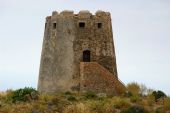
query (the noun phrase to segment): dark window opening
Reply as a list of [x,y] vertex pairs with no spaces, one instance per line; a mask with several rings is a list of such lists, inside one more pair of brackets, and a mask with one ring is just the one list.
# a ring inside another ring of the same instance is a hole
[[98,23],[98,28],[102,28],[102,23]]
[[53,23],[53,29],[56,29],[56,23]]
[[83,22],[79,22],[79,26],[80,28],[84,28],[85,27],[85,23]]
[[90,62],[90,51],[89,50],[85,50],[84,52],[83,50],[83,62]]

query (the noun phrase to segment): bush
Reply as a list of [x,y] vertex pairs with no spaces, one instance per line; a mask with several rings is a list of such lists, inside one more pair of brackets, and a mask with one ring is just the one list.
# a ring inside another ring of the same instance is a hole
[[85,96],[86,99],[90,99],[95,98],[98,96],[93,92],[89,91],[87,92],[86,92],[84,96]]
[[77,99],[73,96],[69,96],[68,95],[67,100],[72,101],[77,101]]
[[133,82],[134,83],[130,83],[127,85],[127,89],[128,91],[129,92],[133,95],[139,95],[140,93],[140,87],[137,83]]
[[69,91],[67,91],[63,94],[67,95],[71,95],[73,94]]
[[12,102],[21,101],[25,101],[23,102],[27,101],[34,100],[38,99],[38,92],[33,88],[25,87],[24,89],[20,89],[16,90],[13,91],[12,95],[11,99],[12,97]]
[[155,97],[155,100],[157,103],[158,99],[159,99],[167,96],[166,95],[164,92],[163,92],[159,90],[157,91],[153,91],[152,95]]
[[122,110],[121,113],[150,113],[142,107],[138,106],[133,106],[125,110]]

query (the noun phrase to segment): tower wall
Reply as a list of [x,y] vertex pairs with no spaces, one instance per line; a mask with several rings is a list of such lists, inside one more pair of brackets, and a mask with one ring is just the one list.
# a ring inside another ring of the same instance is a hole
[[[41,92],[55,92],[69,90],[72,85],[73,65],[74,56],[73,49],[73,41],[75,38],[75,30],[74,25],[73,12],[61,12],[61,14],[56,13],[58,12],[53,12],[52,16],[47,18],[44,38],[44,42],[42,52],[42,56],[41,61],[39,78],[38,89]],[[55,22],[57,24],[54,26]]]
[[[39,76],[38,86],[38,90],[45,93],[52,92],[62,92],[70,90],[79,90],[80,82],[80,64],[83,60],[83,51],[88,50],[90,51],[90,61],[96,62],[98,63],[110,71],[113,75],[117,77],[117,73],[115,53],[114,48],[113,41],[113,37],[111,25],[111,18],[110,13],[101,11],[99,11],[94,15],[87,11],[81,11],[77,14],[75,14],[71,11],[64,11],[60,13],[53,12],[52,16],[46,17],[46,21],[42,52]],[[84,23],[84,28],[82,25],[80,28],[80,23]]]
[[[76,34],[76,38],[73,43],[74,51],[74,61],[76,68],[74,69],[75,73],[73,76],[75,77],[79,77],[79,73],[80,73],[79,69],[79,65],[82,60],[83,52],[85,50],[89,50],[91,53],[91,61],[97,62],[103,66],[107,69],[117,77],[117,73],[116,60],[115,54],[113,41],[113,37],[111,23],[111,18],[110,13],[101,11],[96,12],[96,15],[92,15],[91,13],[86,11],[81,11],[75,18]],[[84,28],[80,28],[78,25],[79,22],[83,22],[85,23],[85,27]],[[101,28],[98,28],[98,24],[101,23]]]

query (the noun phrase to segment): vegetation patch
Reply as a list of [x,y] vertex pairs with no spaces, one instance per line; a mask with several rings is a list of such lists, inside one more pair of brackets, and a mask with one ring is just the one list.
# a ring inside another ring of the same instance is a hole
[[25,88],[12,91],[12,96],[11,94],[12,102],[23,101],[24,102],[33,100],[37,100],[38,98],[38,91],[37,91],[33,88],[25,87]]
[[153,91],[152,95],[155,97],[155,100],[157,103],[158,99],[166,97],[166,94],[163,92],[159,90],[157,91]]
[[165,92],[159,91],[155,91],[154,93],[154,90],[148,89],[144,86],[141,87],[139,84],[135,83],[130,83],[128,88],[127,86],[128,91],[123,95],[116,96],[116,95],[107,96],[107,95],[103,93],[95,94],[94,92],[90,92],[90,91],[83,93],[77,92],[70,92],[68,91],[64,93],[48,94],[40,94],[33,88],[29,88],[27,87],[22,89],[12,90],[8,90],[5,92],[1,92],[0,95],[0,113],[165,113],[170,111],[170,97],[166,96]]
[[122,110],[121,113],[150,113],[142,107],[138,106],[133,106],[125,110]]
[[86,99],[92,99],[97,97],[97,96],[94,92],[90,91],[87,91],[84,95]]
[[72,101],[77,101],[76,97],[71,95],[72,96],[68,96],[67,99],[67,100]]

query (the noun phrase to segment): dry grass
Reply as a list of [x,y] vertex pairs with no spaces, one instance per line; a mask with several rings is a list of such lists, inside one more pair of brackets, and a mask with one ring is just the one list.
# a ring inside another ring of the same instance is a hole
[[156,103],[153,96],[151,95],[143,96],[137,95],[128,97],[124,96],[117,96],[107,97],[101,98],[96,96],[89,98],[87,98],[87,94],[68,93],[64,93],[53,95],[39,95],[39,99],[37,100],[26,102],[20,102],[14,103],[10,100],[11,90],[6,91],[8,92],[1,92],[0,95],[0,113],[31,113],[32,111],[36,111],[39,113],[116,113],[129,108],[135,105],[141,106],[145,109],[151,113],[164,113],[170,110],[170,98],[168,97],[163,99],[163,101],[159,102]]
[[32,105],[29,103],[20,103],[18,104],[12,104],[1,106],[0,111],[0,113],[27,113],[32,109]]
[[113,104],[116,109],[125,109],[131,106],[130,100],[128,98],[120,97],[113,97],[111,100],[112,105]]
[[77,103],[72,105],[67,106],[63,111],[63,113],[91,113],[89,109],[85,104],[80,102],[81,103]]

